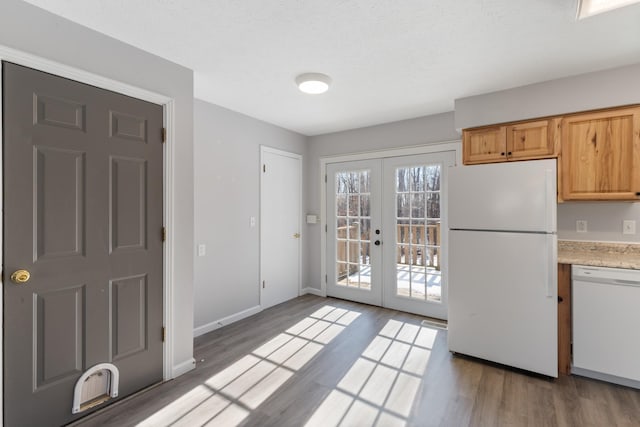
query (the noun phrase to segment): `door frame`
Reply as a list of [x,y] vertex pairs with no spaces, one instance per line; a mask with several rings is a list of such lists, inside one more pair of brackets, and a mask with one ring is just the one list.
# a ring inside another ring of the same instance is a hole
[[[461,140],[452,140],[416,146],[373,151],[321,157],[319,161],[320,166],[319,171],[320,192],[321,198],[320,212],[321,222],[321,275],[320,279],[321,287],[321,295],[326,297],[327,293],[327,261],[326,257],[327,243],[327,217],[326,213],[327,205],[326,195],[327,185],[326,166],[331,163],[335,163],[359,160],[381,159],[392,157],[428,154],[449,151],[455,151],[455,165],[462,165],[462,144]],[[442,266],[443,274],[448,278],[448,253]],[[383,290],[383,304],[384,302],[384,288]]]
[[[132,97],[163,106],[163,125],[166,130],[166,139],[163,145],[163,221],[167,231],[163,249],[163,324],[167,331],[163,349],[163,381],[173,378],[183,372],[174,372],[173,361],[173,344],[172,333],[174,312],[173,308],[174,270],[173,265],[175,249],[174,231],[173,194],[175,178],[174,164],[175,154],[175,102],[173,98],[70,66],[11,48],[0,45],[0,75],[2,75],[2,61],[7,61],[24,66]],[[4,199],[0,198],[0,264],[3,258],[3,217],[2,212]],[[3,351],[4,340],[0,339],[0,364],[3,368],[0,372],[0,383],[4,384],[3,372],[4,368]],[[0,293],[0,324],[4,329],[3,293]],[[3,184],[3,167],[2,150],[0,150],[0,188]],[[4,413],[3,387],[0,387],[0,413]],[[3,144],[2,120],[0,119],[0,144]],[[0,100],[4,98],[0,84]],[[0,101],[0,118],[2,117],[2,105]],[[0,417],[0,427],[3,423],[3,417]],[[0,276],[0,284],[3,284]]]
[[264,176],[263,172],[264,158],[265,153],[275,154],[296,159],[300,162],[299,175],[300,188],[299,192],[298,217],[300,232],[298,255],[298,296],[300,296],[302,291],[302,250],[305,237],[302,228],[303,225],[302,218],[303,174],[303,155],[274,148],[264,145],[260,145],[260,162],[259,166],[260,182],[259,195],[260,193],[259,208],[259,275],[258,279],[259,297],[259,304],[262,310],[262,303],[263,299],[262,294],[263,267],[262,263],[263,243],[262,233],[263,227],[262,207],[263,199],[263,182]]

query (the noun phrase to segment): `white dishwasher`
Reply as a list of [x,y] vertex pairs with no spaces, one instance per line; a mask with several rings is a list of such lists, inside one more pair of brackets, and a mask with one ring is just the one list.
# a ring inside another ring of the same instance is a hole
[[573,265],[572,270],[573,360],[572,373],[633,387],[640,388],[640,270],[581,266]]

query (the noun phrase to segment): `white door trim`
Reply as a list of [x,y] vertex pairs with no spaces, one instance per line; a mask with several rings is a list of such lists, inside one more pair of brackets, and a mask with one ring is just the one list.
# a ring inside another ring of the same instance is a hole
[[462,150],[461,141],[445,141],[425,145],[366,152],[354,153],[332,156],[325,156],[320,158],[319,175],[321,203],[320,207],[321,225],[321,275],[320,279],[322,296],[326,296],[327,278],[327,262],[326,258],[327,240],[327,223],[326,210],[327,206],[326,193],[327,184],[326,181],[326,166],[331,163],[361,160],[378,159],[392,157],[434,153],[448,151],[455,151],[456,155],[456,164],[462,164]]
[[263,275],[262,266],[262,254],[263,248],[262,229],[262,219],[263,176],[264,154],[267,153],[275,154],[296,159],[300,161],[299,176],[300,185],[298,213],[298,219],[300,227],[300,238],[298,256],[298,295],[302,295],[302,290],[301,286],[302,280],[302,250],[305,237],[302,231],[302,211],[303,179],[303,155],[274,148],[264,145],[260,145],[260,162],[259,167],[260,179],[259,224],[259,275],[258,279],[259,297],[260,306],[262,306],[263,297],[262,296],[262,279]]
[[[173,164],[175,152],[175,100],[169,97],[63,64],[11,48],[0,45],[0,76],[2,69],[1,61],[7,61],[112,91],[163,106],[164,115],[163,119],[166,132],[166,141],[164,145],[163,184],[163,207],[164,221],[167,233],[164,249],[163,270],[163,289],[164,295],[163,322],[167,331],[166,338],[163,349],[163,377],[165,381],[185,372],[177,372],[173,365],[173,342],[172,338],[173,326],[174,255],[175,251],[173,230],[174,224],[173,198],[175,177]],[[3,223],[2,210],[2,201],[0,198],[0,261],[3,255],[2,227]],[[0,293],[0,325],[3,326],[3,293]],[[2,183],[3,173],[2,166],[2,153],[0,149],[0,187]],[[3,366],[3,340],[0,340],[0,362]],[[3,391],[0,387],[0,408],[3,414]],[[0,145],[2,142],[2,120],[0,120]],[[0,371],[0,383],[3,383],[2,371]],[[2,98],[2,88],[0,84],[0,101]],[[2,106],[0,102],[0,119],[2,116]],[[0,417],[0,426],[3,421]]]

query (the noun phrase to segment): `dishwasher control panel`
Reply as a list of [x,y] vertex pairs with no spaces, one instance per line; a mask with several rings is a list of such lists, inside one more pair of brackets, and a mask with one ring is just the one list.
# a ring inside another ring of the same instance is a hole
[[572,265],[572,278],[575,280],[599,281],[604,283],[621,284],[627,283],[630,285],[635,285],[640,286],[640,270],[615,268]]

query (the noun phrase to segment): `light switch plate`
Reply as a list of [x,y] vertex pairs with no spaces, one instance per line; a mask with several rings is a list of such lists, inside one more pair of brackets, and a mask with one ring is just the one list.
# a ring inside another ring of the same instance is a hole
[[204,244],[199,244],[198,247],[198,256],[200,256],[201,257],[206,255],[206,245]]
[[581,233],[586,233],[587,231],[587,221],[585,220],[577,220],[576,223],[576,232]]
[[636,221],[634,220],[624,220],[623,223],[623,234],[636,234]]

